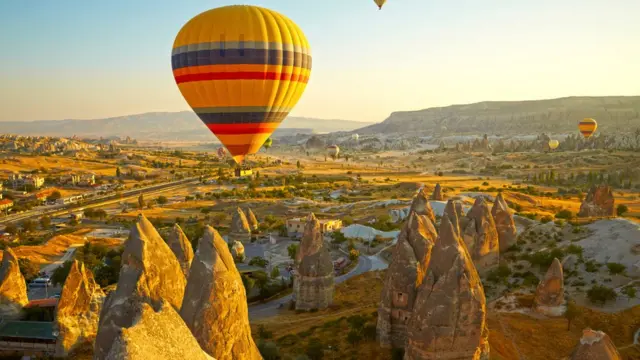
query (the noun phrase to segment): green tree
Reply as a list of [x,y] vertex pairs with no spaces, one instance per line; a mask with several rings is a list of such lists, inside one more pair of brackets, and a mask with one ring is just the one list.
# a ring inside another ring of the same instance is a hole
[[159,205],[164,205],[168,203],[168,200],[166,196],[159,196],[156,201]]
[[24,232],[31,232],[36,230],[37,224],[35,221],[29,220],[27,219],[22,222],[22,228]]
[[248,298],[252,289],[254,288],[255,284],[255,280],[246,275],[242,275],[241,277],[243,284],[245,288],[245,291]]
[[627,206],[623,204],[619,204],[616,209],[618,217],[619,216],[625,216],[623,215],[629,211],[627,210],[629,210]]
[[121,177],[121,171],[119,167],[117,167],[116,172],[116,177],[119,178]]
[[581,310],[575,303],[575,302],[571,300],[567,302],[567,307],[564,316],[567,320],[568,321],[568,325],[567,330],[570,331],[571,329],[571,325],[572,321],[580,315],[581,311]]
[[145,204],[144,195],[141,193],[138,198],[138,205],[139,209],[143,209]]
[[617,297],[617,293],[612,289],[605,286],[598,285],[594,285],[592,288],[587,291],[587,296],[592,303],[597,304],[604,305],[608,301],[615,300]]
[[272,279],[278,279],[276,278],[280,277],[280,272],[278,267],[276,265],[272,270],[270,275]]
[[319,360],[323,359],[324,355],[324,346],[321,341],[317,338],[313,338],[311,339],[310,339],[307,345],[305,353],[312,360]]
[[268,260],[265,259],[259,256],[256,256],[251,259],[248,264],[252,266],[256,266],[264,268],[266,268],[269,263]]
[[56,190],[57,191],[53,191],[48,197],[48,199],[52,201],[56,201],[60,199],[62,196],[60,192]]
[[4,232],[14,235],[18,233],[18,229],[16,225],[11,223],[5,226],[5,228]]
[[51,218],[47,216],[44,216],[40,218],[40,222],[39,220],[42,229],[48,229],[51,225]]
[[637,293],[636,288],[632,285],[628,285],[622,289],[622,293],[626,296],[628,297],[629,301],[632,299],[636,298]]
[[39,266],[30,260],[26,258],[18,258],[18,262],[20,271],[27,282],[29,282],[34,279],[38,277],[40,270]]
[[295,261],[297,252],[299,247],[297,244],[290,244],[287,248],[288,254],[291,259]]
[[301,168],[301,164],[299,160],[296,162],[296,166],[299,170]]
[[258,342],[257,346],[259,351],[261,355],[264,360],[277,360],[281,359],[280,351],[275,343],[270,341],[265,341],[261,339]]

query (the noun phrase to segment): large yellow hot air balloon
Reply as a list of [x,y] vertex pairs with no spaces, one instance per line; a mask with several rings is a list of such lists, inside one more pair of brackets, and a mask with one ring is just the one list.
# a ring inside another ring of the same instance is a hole
[[178,34],[173,45],[172,58],[173,74],[180,91],[193,110],[229,151],[236,162],[241,163],[246,155],[256,153],[299,100],[309,79],[311,68],[310,46],[304,34],[294,22],[277,12],[257,6],[236,5],[216,8],[197,15],[184,25]]
[[550,149],[552,150],[556,149],[559,145],[559,141],[554,139],[550,139],[548,143]]
[[580,122],[578,127],[584,138],[588,139],[589,138],[594,134],[597,128],[597,124],[596,120],[589,118],[585,118]]
[[386,0],[374,0],[375,3],[379,8],[380,11],[381,9],[386,2]]

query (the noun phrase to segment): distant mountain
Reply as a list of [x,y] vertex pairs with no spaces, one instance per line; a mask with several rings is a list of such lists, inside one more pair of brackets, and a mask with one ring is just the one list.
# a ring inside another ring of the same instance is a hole
[[[25,122],[0,122],[0,133],[7,133],[25,135],[68,136],[74,135],[88,137],[130,136],[137,139],[150,140],[193,140],[212,141],[212,136],[206,127],[193,112],[185,111],[183,112],[148,113],[101,119],[85,120],[45,120]],[[339,131],[350,131],[372,123],[342,120],[332,120],[298,117],[287,117],[273,136],[289,136],[299,134],[325,133]]]
[[522,101],[489,101],[472,104],[431,108],[415,111],[394,112],[385,121],[352,131],[361,135],[374,134],[449,135],[454,134],[491,134],[500,135],[547,132],[548,133],[575,132],[579,121],[587,117],[597,119],[600,131],[622,131],[631,128],[640,128],[640,96],[611,96],[607,97],[572,97],[544,100]]

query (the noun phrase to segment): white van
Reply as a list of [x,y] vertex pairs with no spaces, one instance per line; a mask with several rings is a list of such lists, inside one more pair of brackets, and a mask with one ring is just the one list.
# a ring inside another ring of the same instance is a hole
[[52,286],[52,283],[50,279],[48,278],[35,278],[30,284],[29,282],[29,286],[30,288],[43,287],[48,287]]

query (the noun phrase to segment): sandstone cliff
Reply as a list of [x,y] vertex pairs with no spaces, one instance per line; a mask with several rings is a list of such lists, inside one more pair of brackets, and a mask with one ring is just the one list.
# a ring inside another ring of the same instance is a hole
[[307,219],[298,251],[296,255],[296,272],[294,278],[294,284],[293,295],[296,302],[296,309],[303,309],[305,310],[327,308],[333,301],[334,284],[334,271],[330,253],[323,238],[320,225],[314,214],[310,214]]
[[77,347],[94,341],[98,328],[99,316],[105,297],[104,293],[96,283],[90,270],[86,269],[83,263],[76,261],[72,265],[63,287],[56,311],[56,326],[59,333],[56,348],[56,356],[65,357]]
[[251,209],[252,208],[247,208],[246,213],[246,218],[249,226],[251,230],[256,231],[254,230],[258,230],[259,224],[255,215]]
[[442,192],[441,186],[438,182],[435,187],[431,198],[436,201],[440,201],[444,200],[444,198]]
[[405,354],[405,360],[429,360],[433,359],[454,360],[486,360],[489,356],[488,330],[486,320],[486,300],[480,278],[462,241],[456,234],[448,216],[444,215],[442,219],[438,238],[433,248],[427,276],[419,288],[412,315],[408,325],[408,341]]
[[607,334],[601,331],[596,331],[588,328],[583,330],[583,334],[576,348],[570,357],[570,360],[620,360],[622,359],[616,347]]
[[[477,198],[473,206],[467,215],[470,222],[465,231],[465,236],[471,235],[473,238],[473,248],[468,248],[477,269],[481,272],[499,263],[499,238],[495,223],[486,202],[481,198]],[[465,239],[465,243],[471,242]],[[474,226],[470,228],[472,222]]]
[[137,222],[131,230],[122,255],[122,263],[117,288],[107,296],[100,317],[94,351],[94,360],[100,360],[105,359],[111,348],[114,340],[123,329],[132,327],[137,319],[132,315],[142,313],[143,304],[148,304],[154,309],[159,310],[164,302],[176,309],[181,307],[184,294],[186,281],[179,262],[169,247],[160,236],[154,227],[144,216],[140,215]]
[[504,252],[505,251],[516,242],[517,235],[517,231],[512,215],[506,202],[503,197],[501,191],[496,198],[491,211],[495,223],[499,238],[499,251]]
[[219,360],[262,359],[256,346],[251,336],[251,330],[249,325],[246,293],[239,273],[226,243],[212,227],[207,226],[203,237],[200,241],[190,272],[180,314],[200,345],[206,352]]
[[179,225],[175,224],[167,238],[167,243],[179,262],[184,275],[188,276],[190,266],[194,255],[191,243]]
[[427,216],[411,212],[408,220],[405,224],[398,238],[390,266],[386,273],[378,312],[377,335],[382,347],[404,348],[406,344],[407,332],[406,325],[412,314],[414,303],[418,289],[424,279],[431,255],[431,250],[437,238],[436,230]]
[[2,264],[0,268],[0,317],[7,319],[19,318],[21,309],[28,303],[26,284],[25,280],[20,270],[17,257],[13,251],[9,248],[3,251]]
[[615,216],[615,201],[612,188],[607,185],[602,185],[598,186],[593,186],[582,203],[578,215],[580,217],[598,217]]
[[235,211],[233,215],[230,229],[229,238],[229,242],[234,241],[247,242],[251,240],[251,229],[248,222],[244,212],[238,207]]
[[415,212],[419,215],[426,215],[432,223],[436,223],[435,215],[431,206],[429,202],[429,199],[424,188],[424,187],[419,190],[417,194],[414,198],[409,210]]

